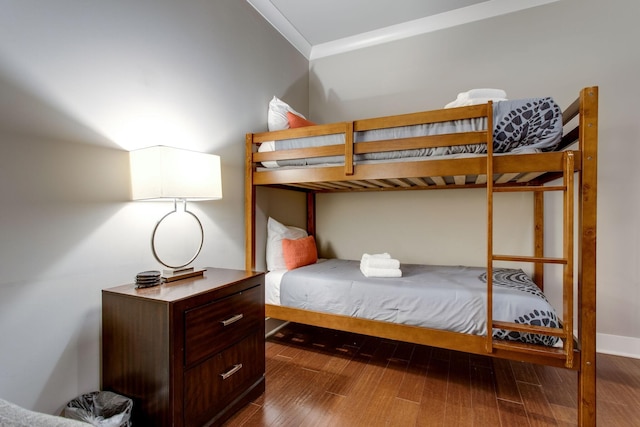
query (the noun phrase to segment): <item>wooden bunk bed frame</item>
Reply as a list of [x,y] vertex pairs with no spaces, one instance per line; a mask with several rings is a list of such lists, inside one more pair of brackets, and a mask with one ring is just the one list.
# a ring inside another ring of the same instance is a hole
[[[563,289],[562,328],[556,329],[492,321],[492,281],[487,279],[487,324],[496,328],[557,336],[563,339],[563,348],[538,346],[493,339],[491,335],[479,336],[357,318],[274,305],[266,305],[266,317],[471,353],[572,369],[578,372],[578,426],[596,426],[596,233],[598,122],[598,86],[581,89],[579,97],[562,113],[564,128],[560,151],[514,155],[493,155],[492,131],[470,132],[389,141],[353,143],[353,132],[366,130],[480,117],[487,118],[488,130],[492,129],[492,103],[487,104],[271,132],[246,134],[246,186],[245,209],[246,241],[246,269],[255,270],[255,203],[257,186],[269,186],[307,192],[308,234],[315,235],[315,194],[321,192],[414,190],[420,189],[487,188],[487,277],[492,277],[493,261],[529,262],[534,266],[533,280],[543,290],[545,264],[560,264],[563,269]],[[533,256],[517,256],[493,254],[493,197],[496,192],[517,192],[527,191],[533,194],[534,241]],[[420,160],[398,163],[354,164],[354,154],[415,148],[459,145],[486,141],[487,155],[478,157]],[[544,256],[544,194],[547,190],[563,193],[563,254],[560,259]],[[311,148],[259,153],[256,147],[266,141],[336,133],[344,133],[345,144]],[[262,161],[344,155],[344,165],[303,168],[258,169]],[[574,206],[574,187],[577,187],[578,206]],[[574,232],[578,242],[574,252]],[[576,307],[574,326],[574,303]]]

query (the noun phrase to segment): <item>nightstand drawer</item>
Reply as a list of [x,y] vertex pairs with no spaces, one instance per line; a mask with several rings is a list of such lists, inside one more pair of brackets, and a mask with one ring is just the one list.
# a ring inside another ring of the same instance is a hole
[[185,372],[184,383],[184,412],[185,426],[200,426],[263,377],[264,369],[264,362],[259,359],[258,355],[264,354],[265,338],[258,333],[254,333],[233,346]]
[[252,332],[256,331],[264,320],[262,301],[264,291],[260,285],[225,298],[185,312],[185,365],[188,366],[217,353]]

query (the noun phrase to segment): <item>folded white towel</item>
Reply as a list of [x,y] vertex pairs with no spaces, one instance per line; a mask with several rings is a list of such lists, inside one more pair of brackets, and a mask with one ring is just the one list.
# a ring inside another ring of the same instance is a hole
[[471,99],[474,98],[506,98],[507,96],[505,91],[501,89],[483,88],[479,88],[477,89],[472,89],[466,92],[466,96]]
[[485,104],[489,101],[497,102],[506,100],[506,98],[474,98],[472,99],[460,100],[456,100],[451,102],[444,107],[447,108],[451,108],[467,106]]
[[362,261],[361,260],[361,265],[365,267],[374,268],[386,268],[395,269],[400,268],[400,264],[399,260],[390,258],[379,258],[371,257],[367,259]]
[[490,100],[494,101],[494,102],[507,100],[507,96],[505,91],[500,89],[482,88],[477,89],[472,89],[466,92],[459,93],[456,99],[445,106],[445,108],[451,108],[472,105],[484,104]]
[[380,277],[393,278],[402,277],[402,273],[399,268],[393,269],[395,268],[378,268],[366,267],[361,264],[360,269],[365,277]]
[[367,259],[373,258],[390,259],[391,257],[389,253],[372,254],[364,253],[361,260],[362,261],[369,260]]

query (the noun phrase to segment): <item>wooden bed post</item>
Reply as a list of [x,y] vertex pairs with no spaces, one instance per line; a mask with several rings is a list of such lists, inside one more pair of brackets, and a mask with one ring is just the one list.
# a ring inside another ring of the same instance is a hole
[[307,233],[315,238],[316,230],[316,221],[315,198],[316,196],[314,192],[310,192],[306,194],[307,218]]
[[255,188],[253,184],[253,166],[252,161],[253,143],[252,145],[253,138],[252,134],[246,134],[246,141],[245,168],[245,269],[251,271],[255,269]]
[[564,162],[563,185],[565,189],[563,193],[563,259],[567,260],[563,268],[563,309],[563,329],[567,337],[571,337],[571,339],[565,339],[563,348],[566,354],[566,366],[570,367],[574,365],[574,342],[573,338],[574,324],[574,245],[574,235],[575,229],[574,192],[575,188],[574,179],[575,175],[574,158],[574,154],[571,150],[564,153]]
[[493,130],[493,101],[487,102],[487,109],[486,116],[487,120],[486,143],[487,150],[486,167],[486,173],[487,223],[487,264],[486,271],[487,295],[486,302],[487,306],[486,323],[487,327],[486,338],[486,353],[493,353],[493,286],[494,236],[494,222],[493,218],[494,214],[494,163]]
[[578,269],[579,275],[578,299],[579,315],[578,335],[580,342],[581,352],[580,369],[578,381],[578,426],[596,426],[596,420],[596,245],[597,223],[597,168],[598,134],[598,87],[590,87],[582,90],[580,98],[580,120],[579,127],[582,158],[581,163],[582,169],[579,192],[580,215],[578,219],[580,232],[579,240],[580,256]]
[[[544,192],[540,191],[533,192],[534,200],[534,257],[539,258],[544,257]],[[534,267],[533,280],[540,289],[540,290],[544,291],[544,263],[540,262],[535,262]]]

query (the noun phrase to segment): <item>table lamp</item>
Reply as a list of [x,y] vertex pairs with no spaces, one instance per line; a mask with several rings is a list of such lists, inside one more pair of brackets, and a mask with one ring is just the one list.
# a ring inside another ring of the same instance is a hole
[[[187,210],[187,201],[220,200],[222,196],[220,156],[164,146],[154,146],[136,150],[130,152],[131,186],[133,200],[156,201],[173,201],[174,209],[161,218],[154,228],[151,238],[151,244],[153,255],[158,262],[167,268],[163,273],[164,281],[171,281],[186,277],[202,275],[204,270],[197,270],[188,266],[198,257],[204,242],[204,232],[202,224],[195,214]],[[156,237],[160,224],[168,217],[179,212],[178,205],[183,208],[183,212],[193,217],[199,226],[200,232],[200,241],[196,252],[186,263],[174,264],[160,258],[156,245]]]

